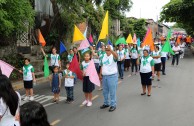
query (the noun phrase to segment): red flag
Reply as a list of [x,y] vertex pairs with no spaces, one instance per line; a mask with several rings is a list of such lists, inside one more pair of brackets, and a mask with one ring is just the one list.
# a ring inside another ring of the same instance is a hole
[[70,62],[69,70],[73,72],[77,75],[78,79],[83,80],[82,72],[80,68],[79,63],[77,59],[77,57],[75,54],[74,56],[71,63]]
[[100,87],[100,82],[99,77],[96,70],[94,63],[94,62],[95,61],[91,60],[87,69],[86,70],[86,75],[90,76],[89,77],[89,80],[94,84]]

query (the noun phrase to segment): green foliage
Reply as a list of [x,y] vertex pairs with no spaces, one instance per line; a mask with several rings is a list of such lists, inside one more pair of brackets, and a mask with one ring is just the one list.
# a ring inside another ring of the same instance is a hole
[[135,19],[131,18],[127,19],[123,18],[125,19],[121,20],[121,24],[122,28],[121,30],[123,30],[123,34],[126,39],[130,33],[132,35],[135,33],[137,37],[138,37],[142,40],[146,33],[146,29],[145,28],[146,24],[145,19]]
[[16,33],[17,32],[21,32],[26,30],[26,28],[23,24],[24,22],[28,22],[32,27],[34,20],[34,12],[32,7],[29,1],[30,0],[0,0],[0,25],[1,23],[0,32],[0,36],[8,36]]
[[164,6],[162,11],[160,15],[161,15],[161,21],[172,22],[176,22],[186,30],[188,34],[194,35],[194,21],[193,23],[194,17],[194,13],[193,15],[194,9],[194,1],[192,0],[171,0],[169,3]]

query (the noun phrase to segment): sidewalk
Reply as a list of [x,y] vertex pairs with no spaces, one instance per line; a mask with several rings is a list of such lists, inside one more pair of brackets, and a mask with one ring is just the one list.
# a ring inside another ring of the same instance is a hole
[[[23,81],[24,80],[21,81],[13,82],[12,85],[15,91],[16,90],[22,90],[24,88]],[[49,81],[48,78],[42,77],[41,78],[37,78],[36,81],[36,83],[37,85],[42,84]]]

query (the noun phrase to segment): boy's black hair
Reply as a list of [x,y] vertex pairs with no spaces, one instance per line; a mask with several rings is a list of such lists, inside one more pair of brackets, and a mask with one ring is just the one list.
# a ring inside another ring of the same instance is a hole
[[30,61],[30,59],[29,58],[25,58],[24,61],[27,60],[29,63]]

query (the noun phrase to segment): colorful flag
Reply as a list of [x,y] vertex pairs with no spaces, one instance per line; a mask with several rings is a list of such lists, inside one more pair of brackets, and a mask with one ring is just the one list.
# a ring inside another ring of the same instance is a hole
[[111,43],[110,39],[108,39],[108,44],[112,46],[113,46],[112,41]]
[[82,71],[80,69],[79,63],[77,59],[77,57],[75,54],[74,56],[71,63],[70,62],[69,70],[73,72],[77,75],[78,79],[83,80]]
[[44,58],[44,77],[48,77],[49,75],[49,67],[46,55]]
[[172,54],[173,56],[174,54],[174,52],[171,47],[170,43],[171,33],[171,29],[169,29],[168,32],[165,44],[164,45],[162,48],[162,52],[168,52]]
[[94,85],[95,83],[95,85],[100,87],[100,82],[99,77],[96,70],[94,63],[94,62],[92,59],[89,64],[87,69],[86,70],[86,75],[90,76],[89,77],[89,79]]
[[84,37],[87,38],[87,34],[88,26],[87,26],[84,33]]
[[38,40],[41,45],[44,46],[46,45],[46,41],[45,41],[44,37],[43,37],[41,32],[39,28],[38,31]]
[[102,25],[102,27],[99,38],[98,37],[98,41],[101,39],[105,39],[108,35],[108,11],[107,11],[104,19]]
[[132,45],[133,42],[131,34],[129,34],[126,41],[129,45],[131,43]]
[[149,46],[151,51],[154,51],[154,43],[152,35],[152,33],[151,29],[148,29],[148,30],[145,37],[143,42],[143,46],[149,45],[147,46]]
[[123,37],[121,38],[120,38],[116,41],[115,45],[123,44],[127,44],[125,38]]
[[77,42],[85,39],[85,38],[81,32],[75,24],[74,30],[73,41],[73,42]]
[[137,41],[137,46],[140,47],[141,43],[140,38],[138,38]]
[[66,47],[65,46],[62,42],[61,40],[60,45],[60,54],[64,53],[63,52],[67,51]]
[[89,42],[93,43],[93,38],[91,34],[90,33],[89,40],[88,38]]
[[0,61],[0,67],[2,74],[3,74],[7,76],[9,79],[9,77],[12,72],[14,68],[14,67],[1,60]]
[[88,48],[90,45],[87,39],[83,40],[82,41],[78,49],[78,50],[82,50]]
[[137,44],[137,40],[135,32],[133,38],[133,43],[136,44]]

